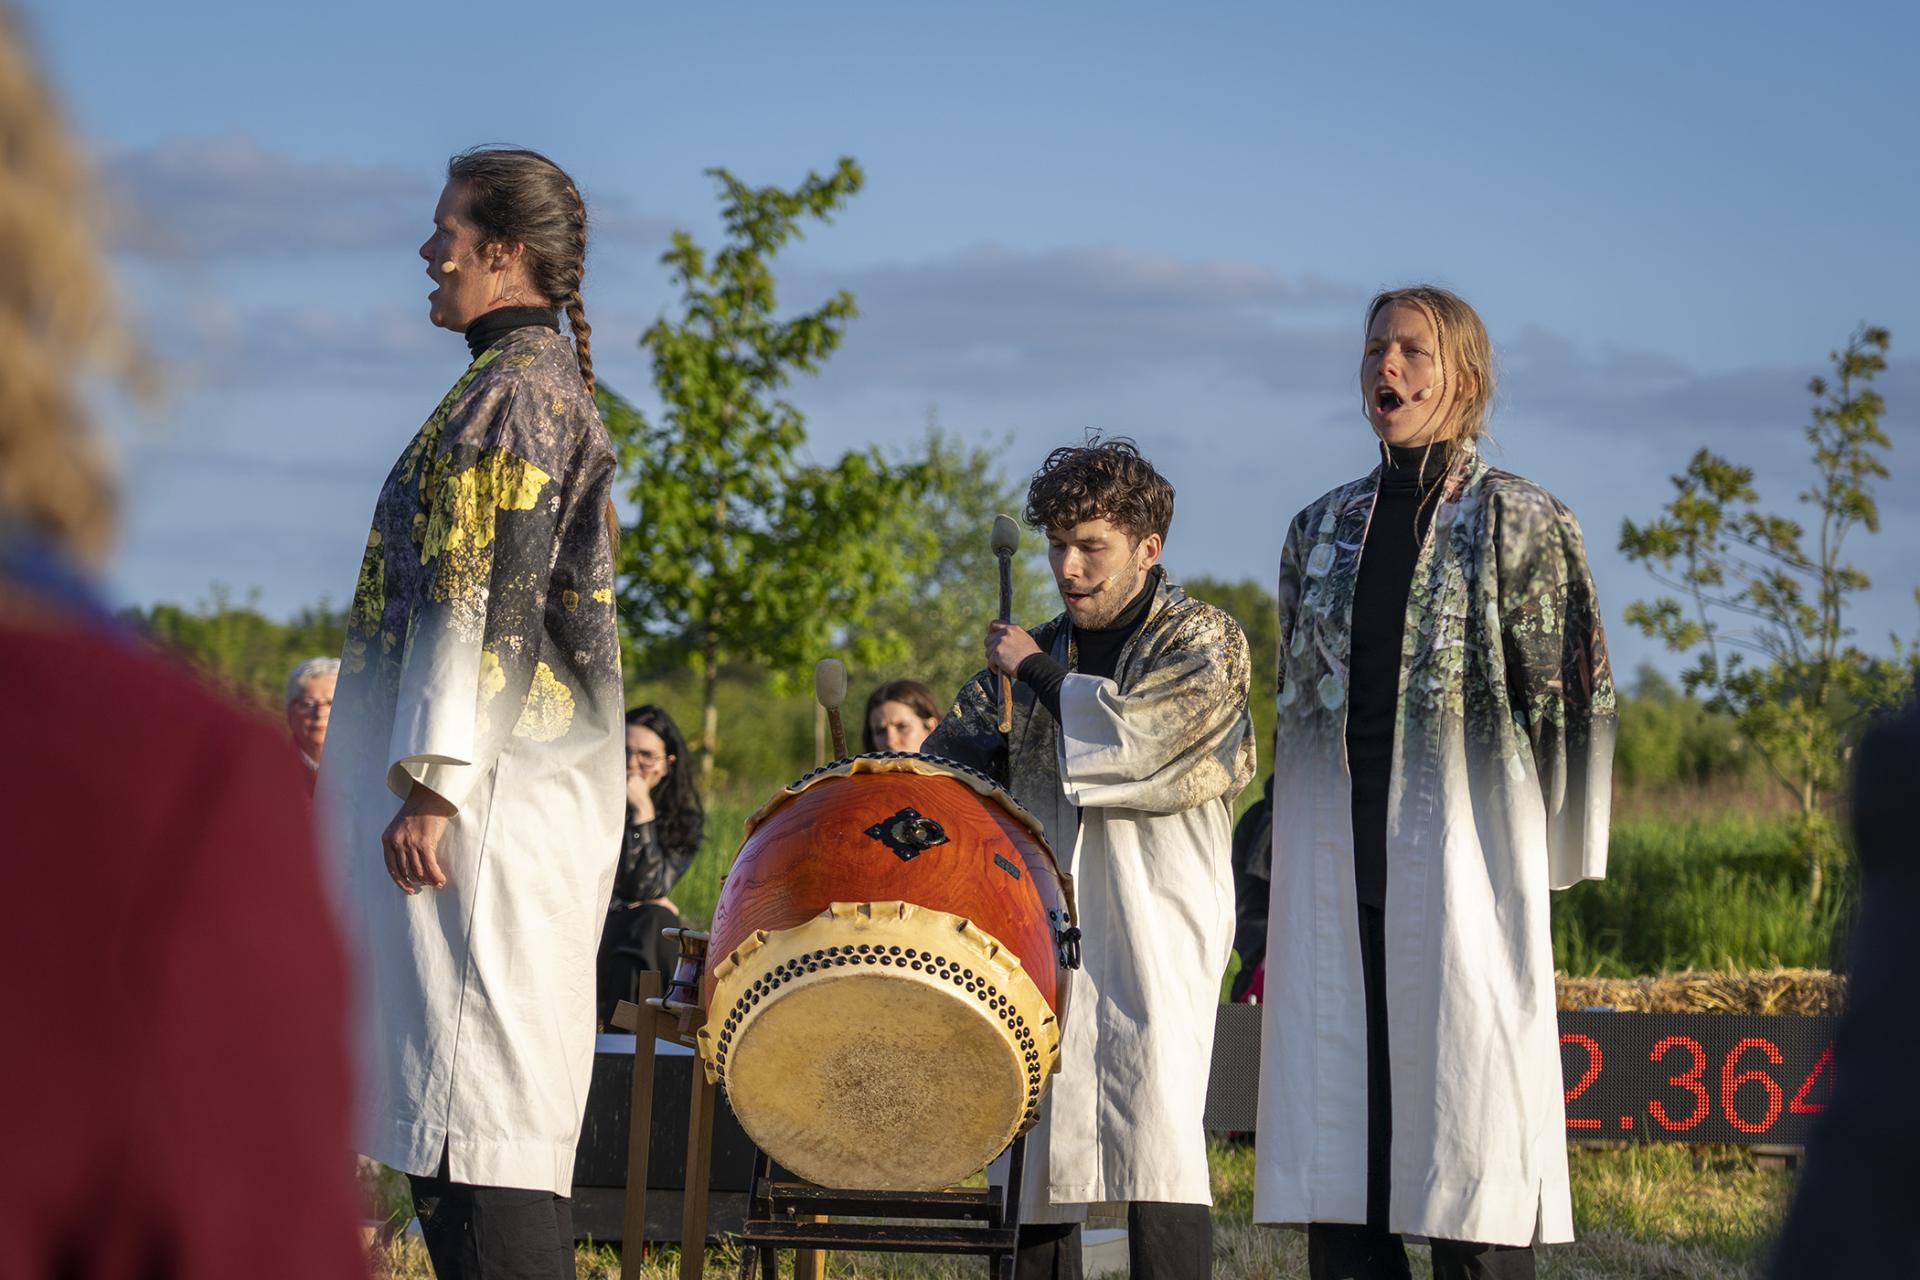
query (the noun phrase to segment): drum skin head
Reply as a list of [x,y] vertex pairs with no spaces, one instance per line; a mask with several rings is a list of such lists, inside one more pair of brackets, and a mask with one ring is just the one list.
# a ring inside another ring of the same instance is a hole
[[1048,1005],[1015,954],[963,918],[901,902],[839,903],[797,928],[754,934],[718,965],[708,1024],[699,1032],[699,1048],[710,1077],[723,1084],[738,1119],[755,1143],[793,1173],[825,1187],[881,1190],[936,1190],[959,1183],[985,1166],[1036,1118],[1040,1097],[1058,1060],[1059,1028]]

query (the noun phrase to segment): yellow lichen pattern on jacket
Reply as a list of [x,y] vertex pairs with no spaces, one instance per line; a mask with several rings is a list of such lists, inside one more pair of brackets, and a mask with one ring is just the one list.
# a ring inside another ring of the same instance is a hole
[[531,739],[538,742],[548,742],[563,736],[571,726],[574,714],[574,697],[545,662],[536,664],[531,686],[521,715],[513,730],[515,736]]
[[514,740],[551,744],[576,733],[616,731],[622,706],[610,539],[603,515],[611,496],[613,461],[610,443],[579,375],[570,343],[550,329],[530,327],[514,331],[476,358],[403,449],[380,494],[350,609],[343,670],[361,677],[347,695],[384,704],[390,716],[410,696],[444,697],[447,689],[472,689],[476,755],[483,758]]

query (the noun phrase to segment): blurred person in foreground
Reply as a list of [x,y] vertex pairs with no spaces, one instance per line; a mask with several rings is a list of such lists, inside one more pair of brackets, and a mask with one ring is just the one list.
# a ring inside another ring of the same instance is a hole
[[[0,154],[6,157],[6,199],[0,202],[0,426],[0,808],[6,827],[0,898],[14,909],[0,941],[9,1050],[0,1061],[0,1276],[140,1280],[365,1277],[347,1146],[349,1107],[344,966],[305,817],[301,771],[275,733],[156,656],[112,623],[89,579],[111,537],[115,502],[95,436],[82,416],[76,386],[89,371],[114,376],[125,367],[90,226],[90,195],[78,161],[19,39],[11,11],[0,5]],[[103,773],[102,743],[142,761],[140,769]]]
[[627,804],[619,862],[597,960],[598,1020],[605,1027],[620,999],[634,1000],[638,973],[649,970],[670,974],[677,963],[678,946],[662,937],[661,930],[682,924],[677,906],[668,895],[698,853],[704,832],[704,809],[689,766],[686,739],[665,709],[647,703],[626,713]]
[[337,658],[315,657],[298,664],[289,675],[286,688],[285,713],[290,740],[307,766],[310,787],[323,753],[340,662]]
[[424,245],[430,322],[465,336],[471,363],[403,447],[378,497],[353,597],[318,795],[341,873],[361,983],[363,1116],[359,1151],[407,1174],[437,1276],[574,1276],[570,1185],[594,1052],[594,957],[614,876],[624,789],[621,761],[622,682],[613,601],[613,450],[594,403],[589,337],[581,295],[587,213],[575,183],[544,155],[486,148],[454,157]]
[[1916,857],[1909,796],[1920,775],[1920,702],[1909,702],[1902,712],[1872,727],[1856,750],[1850,819],[1863,880],[1859,921],[1855,932],[1846,1009],[1834,1045],[1834,1097],[1811,1136],[1803,1173],[1782,1234],[1773,1270],[1775,1280],[1912,1273],[1920,1264],[1920,1219],[1914,1212],[1912,1157],[1920,1142],[1920,1114],[1912,1107],[1912,1067],[1920,1057],[1920,1030],[1913,1021],[1914,993],[1920,989],[1920,955],[1912,941],[1913,920],[1920,916],[1920,857]]
[[926,739],[940,723],[941,713],[930,688],[919,680],[903,679],[889,682],[875,689],[867,701],[862,724],[863,751],[870,753],[881,751],[917,753]]

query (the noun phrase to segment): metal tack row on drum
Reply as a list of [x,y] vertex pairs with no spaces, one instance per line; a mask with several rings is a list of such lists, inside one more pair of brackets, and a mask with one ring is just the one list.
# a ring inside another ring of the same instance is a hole
[[675,978],[676,995],[689,1005],[697,982],[700,1055],[750,1137],[780,1164],[824,1187],[935,1191],[977,1173],[1033,1122],[1054,1070],[1079,943],[1071,886],[1044,841],[1040,824],[984,775],[954,763],[917,755],[877,752],[819,768],[785,789],[753,816],[717,903],[704,974],[689,960]]

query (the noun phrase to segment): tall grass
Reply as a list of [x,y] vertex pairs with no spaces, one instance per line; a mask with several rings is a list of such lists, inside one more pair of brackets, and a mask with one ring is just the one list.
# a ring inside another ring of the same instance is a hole
[[[1790,823],[1781,819],[1722,814],[1684,819],[1638,816],[1622,818],[1614,824],[1607,878],[1554,895],[1552,930],[1556,968],[1579,975],[1621,977],[1695,969],[1747,971],[1786,967],[1828,968],[1836,965],[1836,935],[1849,909],[1847,885],[1833,877],[1820,909],[1808,916],[1806,860],[1793,843]],[[671,894],[688,924],[703,928],[710,922],[724,876],[742,840],[745,819],[790,779],[762,784],[735,782],[717,792],[710,807],[702,850]]]
[[745,820],[777,791],[785,782],[760,788],[734,784],[717,791],[709,805],[701,851],[671,891],[671,897],[688,926],[705,929],[710,923],[724,877],[743,839]]
[[1752,970],[1784,966],[1822,968],[1833,966],[1836,932],[1848,909],[1845,884],[1827,891],[1818,910],[1808,914],[1806,857],[1795,847],[1790,824],[1782,820],[1723,814],[1679,820],[1642,816],[1621,818],[1614,823],[1607,878],[1556,895],[1552,922],[1556,967],[1574,974],[1621,977],[1689,969]]

